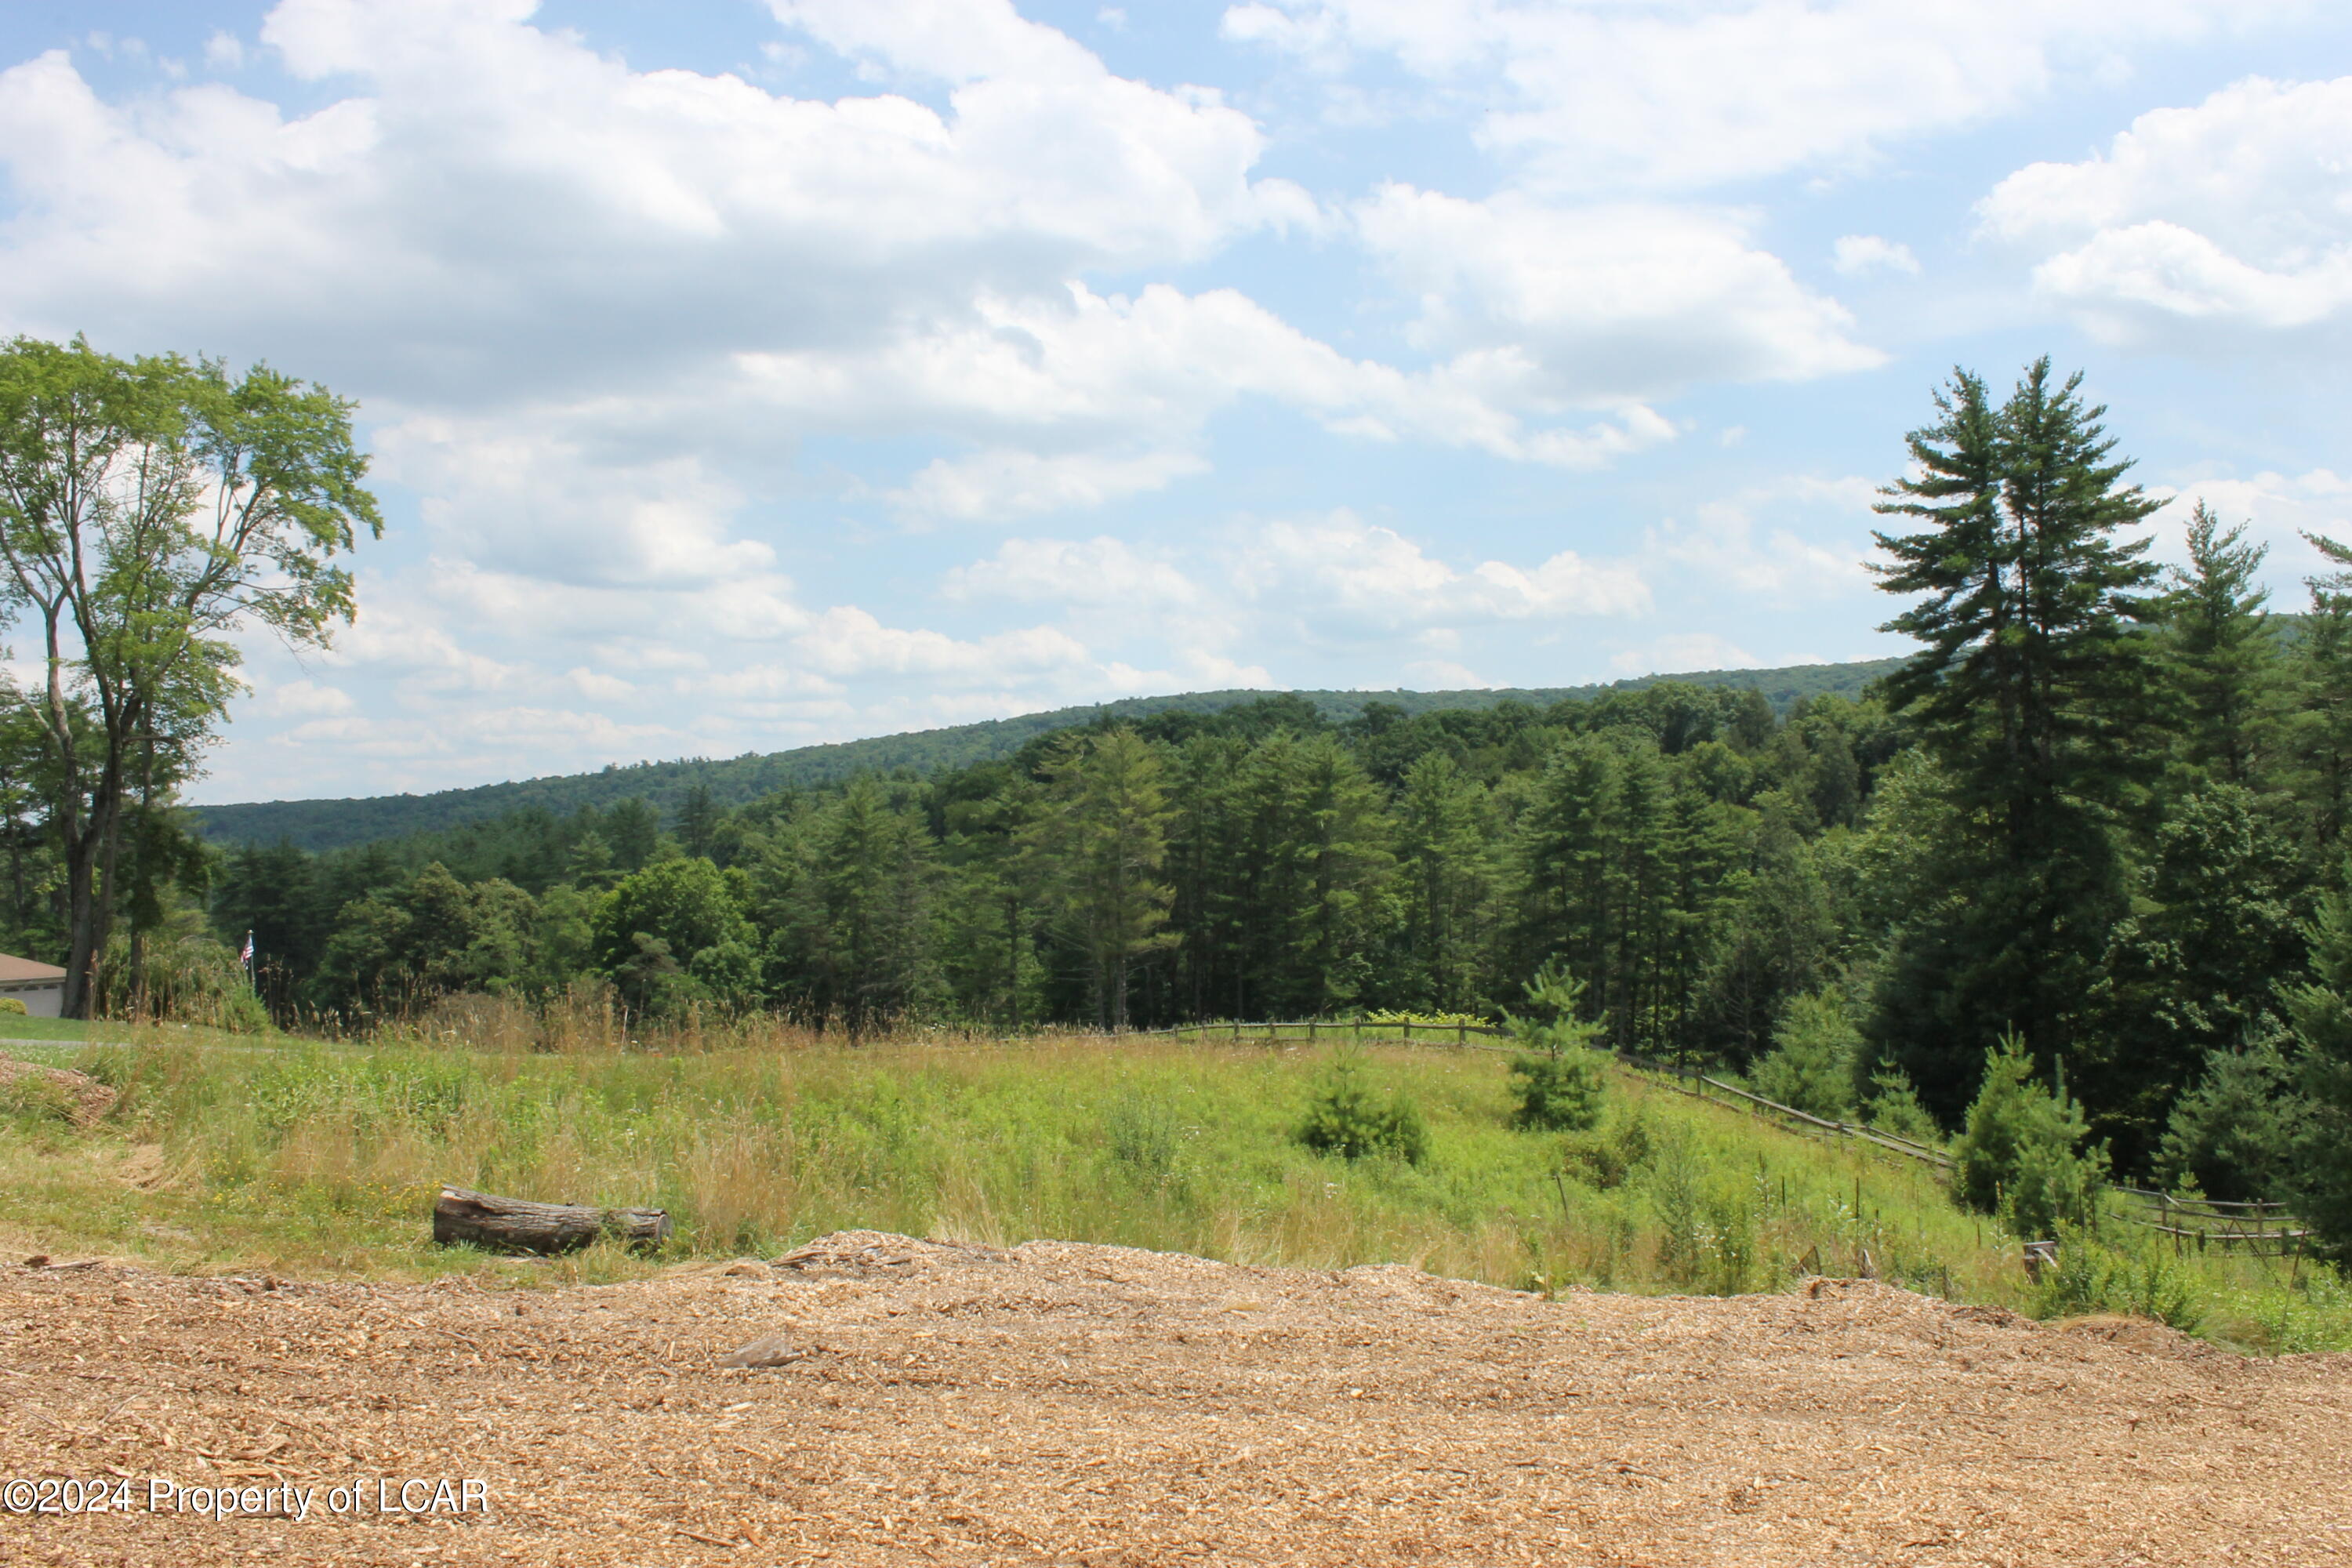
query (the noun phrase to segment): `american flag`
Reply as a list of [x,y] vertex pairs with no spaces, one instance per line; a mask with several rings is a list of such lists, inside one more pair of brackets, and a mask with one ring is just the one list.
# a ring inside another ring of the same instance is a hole
[[255,946],[253,933],[249,931],[245,941],[240,955],[240,963],[248,965],[252,963],[255,954]]

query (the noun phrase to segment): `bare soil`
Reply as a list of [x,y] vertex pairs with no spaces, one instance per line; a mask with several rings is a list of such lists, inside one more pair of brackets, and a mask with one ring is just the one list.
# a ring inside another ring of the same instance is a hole
[[[1037,1242],[1005,1252],[856,1231],[829,1237],[778,1263],[692,1266],[647,1283],[531,1291],[188,1279],[101,1266],[0,1268],[0,1478],[126,1477],[130,1513],[0,1517],[0,1562],[50,1564],[382,1563],[1050,1563],[1712,1564],[2329,1564],[2352,1563],[2352,1356],[2246,1360],[2132,1320],[2043,1326],[1867,1282],[1818,1280],[1798,1294],[1725,1300],[1574,1294],[1553,1301],[1384,1267],[1326,1273],[1244,1268],[1118,1248]],[[151,1476],[197,1488],[318,1488],[308,1521],[144,1511]],[[489,1512],[378,1513],[377,1480],[484,1481]],[[327,1491],[358,1481],[368,1507],[331,1513]],[[719,1365],[748,1344],[764,1369]]]

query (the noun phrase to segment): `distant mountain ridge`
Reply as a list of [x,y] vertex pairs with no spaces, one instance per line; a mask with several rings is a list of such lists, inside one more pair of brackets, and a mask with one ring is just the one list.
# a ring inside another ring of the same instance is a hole
[[[216,843],[273,844],[283,839],[313,853],[481,820],[535,806],[563,816],[591,805],[603,808],[639,795],[668,813],[697,785],[707,787],[720,805],[738,805],[782,789],[833,784],[860,773],[966,766],[1010,755],[1035,736],[1110,717],[1141,718],[1170,711],[1210,712],[1283,693],[1251,689],[1128,699],[1004,719],[727,759],[681,759],[415,795],[232,804],[190,807],[202,834]],[[1432,692],[1306,690],[1296,692],[1336,722],[1352,719],[1375,701],[1401,707],[1410,714],[1449,709],[1482,709],[1514,700],[1538,707],[1666,682],[1755,688],[1782,712],[1804,696],[1855,695],[1902,661],[1896,658],[1849,663],[1661,675],[1563,689],[1497,689]]]

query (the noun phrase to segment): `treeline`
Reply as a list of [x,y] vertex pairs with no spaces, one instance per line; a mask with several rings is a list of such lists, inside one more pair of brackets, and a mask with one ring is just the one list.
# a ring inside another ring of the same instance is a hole
[[638,1010],[761,1006],[859,1032],[908,1015],[1010,1028],[1052,1020],[1139,1026],[1204,1017],[1334,1016],[1362,1007],[1492,1012],[1543,958],[1559,951],[1582,966],[1625,1047],[1745,1057],[1768,1032],[1781,971],[1725,936],[1757,881],[1828,828],[1850,832],[1899,734],[1877,704],[1829,697],[1801,704],[1784,722],[1757,691],[1668,684],[1587,701],[1409,714],[1382,702],[1336,724],[1297,695],[1043,735],[1009,759],[920,778],[863,778],[840,788],[780,793],[730,810],[694,794],[667,820],[642,800],[558,816],[541,810],[329,855],[248,847],[226,857],[214,905],[225,937],[254,936],[275,1005],[358,1018],[404,1008],[447,988],[551,990],[584,975],[611,978]]
[[[927,773],[1005,758],[1038,736],[1108,719],[1136,722],[1175,712],[1210,713],[1263,699],[1264,692],[1231,690],[1123,699],[1097,708],[1077,708],[729,759],[691,759],[605,767],[601,772],[522,780],[422,795],[237,804],[191,808],[205,837],[225,845],[289,842],[313,851],[352,847],[383,839],[438,833],[530,810],[567,816],[585,808],[606,810],[634,797],[672,815],[698,791],[720,805],[740,805],[785,789],[835,785],[861,773]],[[1365,692],[1317,690],[1285,694],[1309,702],[1326,721],[1345,722],[1376,701],[1410,714],[1449,709],[1478,709],[1506,703],[1538,706],[1643,688],[1665,679],[1699,685],[1750,688],[1762,691],[1779,710],[1809,697],[1857,694],[1898,661],[1889,660],[1635,678],[1603,686],[1531,691]]]

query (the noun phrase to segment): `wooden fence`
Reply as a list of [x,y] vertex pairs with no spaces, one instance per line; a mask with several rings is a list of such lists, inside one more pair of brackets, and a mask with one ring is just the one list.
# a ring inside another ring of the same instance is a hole
[[[2121,1185],[2110,1185],[2119,1219],[2174,1238],[2177,1249],[2220,1247],[2255,1256],[2282,1256],[2301,1252],[2310,1232],[2280,1204],[2191,1199]],[[1864,1145],[1949,1172],[1955,1162],[1941,1150],[1864,1124],[1819,1118],[1701,1073],[1624,1052],[1612,1053],[1621,1066],[1653,1076],[1677,1091],[1768,1119],[1792,1131]],[[1507,1029],[1486,1025],[1326,1020],[1294,1022],[1197,1024],[1136,1032],[1144,1035],[1202,1041],[1263,1039],[1270,1043],[1372,1038],[1392,1032],[1397,1044],[1507,1050],[1514,1047],[1489,1042],[1510,1035]]]
[[2173,1238],[2177,1250],[2204,1250],[2211,1247],[2240,1250],[2251,1256],[2284,1256],[2301,1253],[2310,1236],[2308,1229],[2278,1203],[2242,1203],[2191,1198],[2118,1185],[2109,1189],[2119,1200],[2119,1217],[2134,1225]]

